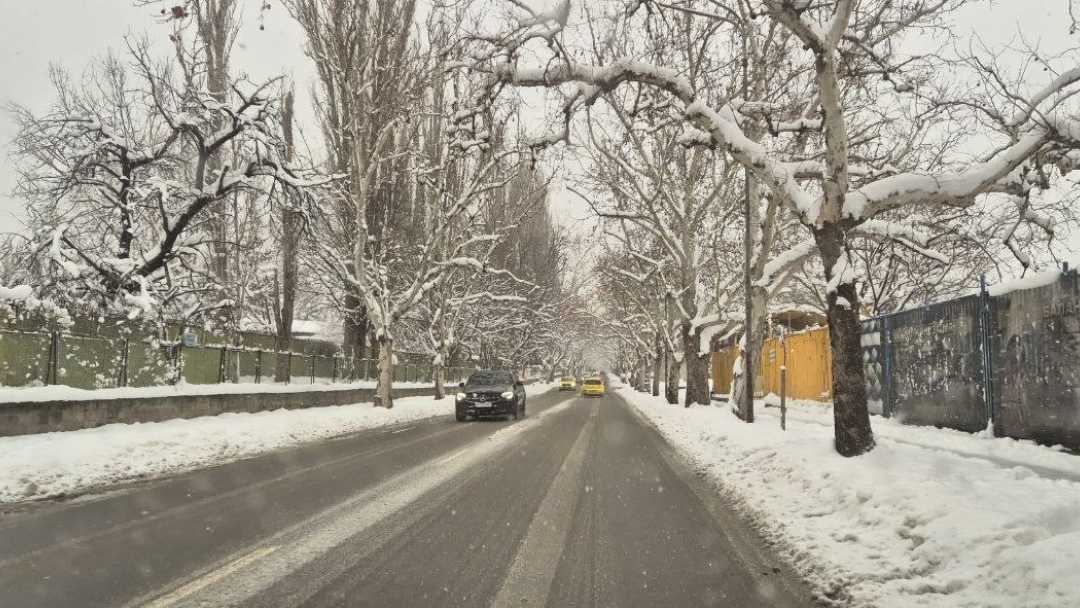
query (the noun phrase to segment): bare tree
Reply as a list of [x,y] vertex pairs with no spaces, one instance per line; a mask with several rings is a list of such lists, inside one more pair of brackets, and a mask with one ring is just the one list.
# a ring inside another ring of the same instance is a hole
[[[17,104],[7,107],[19,125],[16,157],[20,173],[18,192],[27,200],[27,215],[37,238],[25,268],[64,302],[92,302],[136,316],[145,313],[161,314],[170,306],[180,318],[215,307],[204,298],[209,282],[203,261],[213,237],[206,228],[212,207],[238,194],[266,189],[278,181],[302,188],[324,180],[295,172],[280,154],[274,81],[255,87],[233,87],[234,103],[222,103],[201,88],[189,89],[189,77],[153,64],[144,45],[130,46],[134,67],[130,69],[114,56],[95,64],[87,83],[78,87],[59,69],[52,71],[58,98],[51,113],[40,116]],[[214,171],[211,160],[226,146],[234,147],[237,160]]]
[[[411,119],[423,105],[421,97],[433,66],[419,51],[418,29],[415,25],[416,5],[415,1],[379,0],[288,0],[284,3],[307,34],[308,53],[315,63],[321,86],[315,97],[327,149],[330,172],[348,175],[348,184],[335,199],[331,211],[338,217],[325,227],[336,231],[326,236],[334,242],[340,256],[349,254],[357,244],[378,256],[394,225],[407,226],[413,222],[407,211],[414,208],[407,197],[413,181],[404,165],[407,147],[415,142],[399,135],[404,122]],[[341,285],[346,353],[362,356],[371,325],[363,294],[354,292],[358,285],[346,282]],[[367,178],[372,171],[380,171],[381,179],[374,183]]]
[[[304,227],[303,194],[291,188],[282,188],[279,197],[281,204],[281,238],[280,273],[276,268],[274,275],[274,299],[275,351],[292,351],[292,333],[298,285],[299,256],[300,242]],[[294,131],[293,93],[290,89],[284,96],[282,112],[283,140],[286,162],[291,162],[295,150]],[[275,380],[280,382],[288,379],[290,358],[278,356],[275,371]]]
[[[631,108],[627,113],[622,109],[632,104],[606,97],[618,126],[603,132],[595,119],[588,121],[591,147],[596,158],[585,178],[601,185],[611,195],[592,203],[594,213],[612,224],[609,234],[621,242],[624,249],[648,267],[644,274],[655,274],[662,279],[667,310],[675,315],[681,328],[681,361],[685,364],[687,379],[686,404],[710,404],[707,348],[702,353],[701,336],[706,327],[719,321],[719,310],[712,307],[718,300],[701,292],[701,274],[708,266],[708,257],[702,252],[708,242],[734,217],[731,167],[722,165],[708,148],[682,145],[677,130],[662,127],[667,113],[657,116],[646,109]],[[655,244],[656,255],[648,256],[644,243]],[[624,228],[629,224],[641,229],[630,232]],[[730,284],[724,284],[721,289],[730,293]]]
[[[998,193],[1016,196],[1013,216],[1018,223],[1048,228],[1047,217],[1037,211],[1029,193],[1047,174],[1035,168],[1071,167],[1069,151],[1075,147],[1071,120],[1064,110],[1080,77],[1076,70],[1051,78],[1044,89],[1028,95],[995,76],[1001,70],[983,69],[999,110],[983,118],[998,146],[975,163],[934,162],[927,152],[927,143],[943,144],[928,125],[941,118],[959,119],[963,100],[939,99],[940,87],[931,86],[937,58],[904,56],[899,41],[912,29],[938,26],[964,0],[888,0],[810,4],[793,0],[715,0],[694,8],[695,17],[731,27],[734,36],[742,35],[734,7],[741,6],[794,36],[803,45],[800,53],[788,55],[772,67],[812,75],[802,108],[763,106],[769,124],[788,124],[811,118],[806,130],[816,134],[811,148],[761,144],[748,135],[739,119],[740,99],[714,95],[698,87],[684,65],[654,63],[633,57],[591,52],[592,62],[581,61],[582,52],[562,42],[568,21],[569,3],[552,12],[531,11],[519,3],[517,25],[494,36],[480,36],[474,68],[490,75],[489,97],[505,86],[559,88],[567,92],[561,110],[567,118],[615,88],[630,83],[643,84],[676,109],[692,140],[714,144],[747,170],[751,180],[793,214],[807,232],[810,250],[822,263],[833,352],[835,444],[840,455],[855,456],[873,448],[861,356],[857,275],[850,244],[857,233],[907,241],[933,257],[925,234],[885,219],[890,212],[918,208],[932,210],[975,209],[983,194]],[[688,7],[666,8],[659,3],[640,2],[611,20],[611,32],[651,32],[639,24]],[[913,102],[921,108],[914,117],[902,110]],[[782,258],[808,251],[801,245]],[[998,233],[1010,244],[1014,232]],[[548,141],[569,135],[565,128]],[[869,137],[877,124],[877,138]]]

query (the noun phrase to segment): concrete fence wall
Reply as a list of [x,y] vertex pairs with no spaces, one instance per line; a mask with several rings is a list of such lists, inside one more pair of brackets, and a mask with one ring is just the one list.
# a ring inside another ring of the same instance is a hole
[[[178,418],[191,418],[216,415],[227,412],[255,412],[285,408],[294,409],[373,402],[375,393],[373,388],[276,393],[259,393],[204,395],[180,395],[160,397],[99,399],[0,403],[0,436],[7,436],[82,429],[117,423],[156,422]],[[394,389],[395,398],[432,395],[434,388]]]

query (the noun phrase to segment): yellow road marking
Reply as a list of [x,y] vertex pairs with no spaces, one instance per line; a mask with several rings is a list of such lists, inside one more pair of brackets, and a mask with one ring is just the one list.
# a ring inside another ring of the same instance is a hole
[[221,579],[270,554],[277,550],[279,546],[269,546],[254,551],[181,587],[169,594],[147,604],[145,608],[167,608]]

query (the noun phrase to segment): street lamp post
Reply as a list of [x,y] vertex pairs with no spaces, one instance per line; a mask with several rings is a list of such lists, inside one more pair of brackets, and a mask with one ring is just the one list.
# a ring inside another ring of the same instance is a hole
[[[744,387],[746,408],[744,413],[745,421],[751,424],[754,420],[754,382],[752,333],[753,329],[752,316],[753,312],[752,293],[751,262],[753,250],[754,227],[752,219],[751,182],[753,178],[749,167],[744,167],[744,201],[745,227],[744,250],[744,301],[745,305],[743,370],[745,386]],[[742,43],[743,49],[742,58],[743,98],[745,102],[748,95],[748,61],[746,45],[746,38],[744,34]]]

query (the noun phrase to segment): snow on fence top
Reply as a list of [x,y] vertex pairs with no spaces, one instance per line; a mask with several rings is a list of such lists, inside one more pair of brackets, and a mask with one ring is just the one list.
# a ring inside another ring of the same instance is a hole
[[987,287],[987,291],[990,296],[998,296],[1017,291],[1032,289],[1046,286],[1054,283],[1061,278],[1062,273],[1058,268],[1046,271],[1032,273],[1025,277],[1009,279]]

